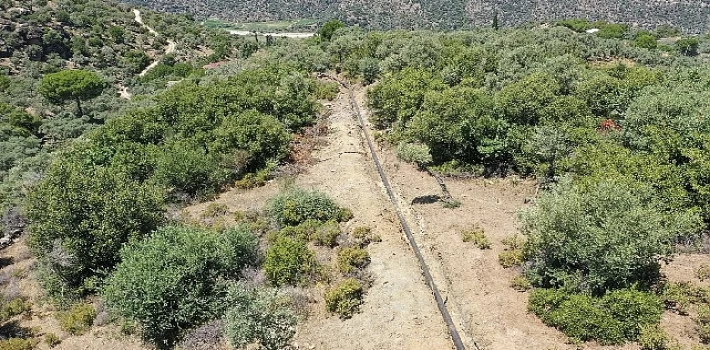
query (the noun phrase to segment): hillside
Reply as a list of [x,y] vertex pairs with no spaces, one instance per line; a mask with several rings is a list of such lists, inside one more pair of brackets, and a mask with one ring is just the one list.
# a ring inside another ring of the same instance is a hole
[[710,30],[710,6],[706,1],[694,0],[667,1],[663,0],[634,0],[621,2],[610,0],[585,1],[581,0],[524,0],[457,0],[453,1],[431,0],[408,1],[402,0],[357,1],[349,0],[325,1],[298,0],[294,1],[274,0],[251,0],[247,1],[233,0],[127,0],[127,2],[146,6],[157,10],[193,14],[200,18],[217,18],[229,21],[244,22],[303,19],[308,18],[322,21],[337,17],[351,25],[381,29],[402,28],[449,29],[491,25],[496,9],[501,25],[510,26],[520,25],[529,22],[545,22],[569,18],[581,18],[619,22],[649,28],[664,24],[675,26],[692,33],[704,32]]
[[[202,73],[201,67],[205,64],[240,55],[245,39],[205,29],[184,16],[154,13],[148,10],[143,10],[143,16],[149,25],[159,29],[160,33],[151,33],[146,26],[137,22],[135,14],[130,6],[112,2],[58,0],[40,3],[35,1],[30,8],[25,1],[1,0],[0,5],[0,211],[3,216],[16,216],[27,186],[40,178],[52,152],[68,141],[98,127],[134,104],[129,98],[140,100],[166,88],[169,81],[177,81]],[[81,111],[73,101],[52,101],[42,96],[41,84],[43,76],[69,69],[78,69],[93,73],[101,82],[99,92],[81,103]],[[173,42],[175,53],[165,55]],[[140,75],[151,63],[153,68]],[[21,224],[15,223],[7,227],[14,227]]]
[[[684,35],[667,26],[650,31],[615,23],[568,19],[553,24],[455,31],[373,30],[329,20],[315,36],[302,39],[230,35],[183,14],[164,13],[114,2],[83,0],[26,1],[0,0],[2,55],[0,59],[0,327],[0,350],[156,349],[177,350],[293,349],[710,350],[710,45],[710,35]],[[409,6],[412,22],[419,11],[435,12],[432,5]]]

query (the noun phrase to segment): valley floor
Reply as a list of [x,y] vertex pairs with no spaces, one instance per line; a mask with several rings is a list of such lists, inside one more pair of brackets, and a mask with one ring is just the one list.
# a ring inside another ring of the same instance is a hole
[[[510,285],[517,272],[500,266],[497,255],[504,249],[503,240],[517,233],[517,212],[526,205],[526,200],[535,196],[535,182],[515,178],[446,180],[449,191],[462,206],[452,209],[444,208],[441,203],[418,204],[417,198],[441,195],[439,186],[433,178],[412,165],[400,162],[391,150],[381,147],[378,153],[426,260],[468,349],[504,350],[547,349],[639,349],[635,343],[619,347],[603,347],[595,344],[571,345],[563,334],[545,325],[527,311],[527,292],[516,292]],[[316,162],[296,177],[296,185],[325,191],[341,205],[353,210],[354,216],[347,228],[366,225],[383,239],[368,248],[372,261],[367,270],[373,282],[368,291],[360,313],[345,321],[327,314],[323,305],[323,285],[308,290],[310,315],[298,328],[294,341],[297,349],[453,349],[453,344],[415,257],[405,239],[394,211],[377,174],[348,101],[347,91],[341,91],[335,100],[324,104],[329,110],[327,143],[314,153]],[[196,218],[212,203],[225,204],[230,211],[260,209],[279,191],[279,181],[272,181],[266,186],[250,190],[232,189],[213,201],[185,208],[186,213]],[[63,335],[64,341],[55,349],[145,349],[138,340],[121,335],[115,327],[94,327],[87,335],[74,337]],[[694,280],[692,273],[699,264],[708,262],[708,255],[684,255],[665,269],[671,280]],[[692,321],[666,312],[662,325],[683,343],[691,344]],[[1,252],[3,258],[15,256],[15,263],[0,270],[4,275],[13,275],[14,270],[28,271],[32,261],[23,242]],[[23,327],[40,327],[43,331],[61,334],[50,309],[36,309],[31,318],[19,321]],[[462,241],[461,232],[475,224],[482,227],[491,243],[491,249],[483,250]],[[21,290],[39,295],[39,287],[30,275],[19,280]],[[356,96],[365,115],[364,88],[356,87]],[[42,301],[32,300],[39,306]],[[42,343],[40,349],[48,347]]]

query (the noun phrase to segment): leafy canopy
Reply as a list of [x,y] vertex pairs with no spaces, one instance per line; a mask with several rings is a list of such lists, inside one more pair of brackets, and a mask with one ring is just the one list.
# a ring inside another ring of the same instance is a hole
[[40,94],[53,103],[58,104],[62,104],[69,100],[87,100],[99,96],[102,92],[106,84],[100,76],[96,73],[84,70],[65,70],[58,72],[45,75],[40,84],[39,90]]

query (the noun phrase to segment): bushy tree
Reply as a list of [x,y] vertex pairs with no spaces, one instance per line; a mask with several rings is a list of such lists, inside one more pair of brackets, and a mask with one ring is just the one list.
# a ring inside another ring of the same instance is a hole
[[682,54],[688,56],[694,56],[698,55],[699,42],[697,38],[684,38],[679,40],[675,43],[677,50]]
[[158,230],[147,239],[130,244],[121,251],[121,262],[106,282],[102,294],[108,306],[118,314],[141,324],[143,336],[161,348],[171,345],[178,339],[181,331],[223,315],[228,286],[223,281],[238,278],[242,268],[255,263],[257,258],[257,238],[243,226],[219,232],[213,232],[203,229],[190,227],[170,226]]
[[163,220],[163,192],[153,185],[136,183],[123,174],[105,167],[88,167],[81,163],[65,159],[52,165],[42,181],[30,191],[27,206],[27,214],[30,221],[30,245],[41,261],[50,270],[56,281],[53,285],[47,284],[50,293],[58,297],[65,291],[70,295],[74,292],[84,293],[94,291],[100,279],[109,274],[120,260],[119,251],[126,242],[143,237],[156,228]]
[[534,285],[544,287],[562,287],[602,294],[606,291],[638,284],[647,286],[654,282],[659,275],[659,259],[671,259],[674,241],[681,236],[697,233],[702,225],[696,211],[669,213],[662,211],[648,186],[619,178],[608,178],[597,182],[585,185],[563,182],[551,192],[542,196],[534,207],[522,215],[523,231],[528,236],[526,255],[529,262],[528,274]]
[[39,91],[46,99],[55,104],[62,104],[70,100],[75,101],[79,116],[83,115],[83,111],[81,105],[81,101],[92,99],[100,95],[103,91],[106,85],[103,79],[96,73],[84,70],[64,70],[59,72],[45,75],[40,84]]
[[345,27],[345,24],[339,20],[335,19],[327,22],[323,24],[318,33],[321,38],[326,41],[330,41],[333,35],[337,30]]

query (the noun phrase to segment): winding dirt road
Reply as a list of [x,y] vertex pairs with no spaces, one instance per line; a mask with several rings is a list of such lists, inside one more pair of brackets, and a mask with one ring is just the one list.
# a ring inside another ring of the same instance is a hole
[[[168,39],[167,41],[168,43],[164,55],[156,57],[153,63],[146,67],[143,71],[139,73],[139,76],[142,77],[146,75],[148,71],[149,71],[155,67],[160,63],[161,58],[165,55],[172,53],[176,51],[176,45],[175,41]],[[151,27],[147,25],[143,22],[140,10],[136,9],[132,9],[135,15],[135,21],[141,25],[145,28],[152,34],[157,37],[160,34]]]

